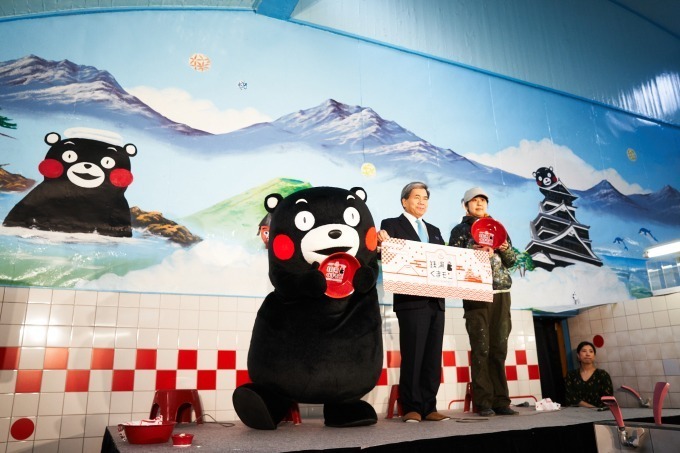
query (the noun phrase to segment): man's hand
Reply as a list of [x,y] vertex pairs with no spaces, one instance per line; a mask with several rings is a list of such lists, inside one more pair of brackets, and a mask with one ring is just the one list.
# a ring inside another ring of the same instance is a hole
[[377,236],[378,240],[378,244],[380,244],[384,241],[390,239],[390,236],[386,230],[379,230]]
[[498,248],[501,252],[505,252],[509,247],[509,244],[506,239],[503,244],[501,244]]

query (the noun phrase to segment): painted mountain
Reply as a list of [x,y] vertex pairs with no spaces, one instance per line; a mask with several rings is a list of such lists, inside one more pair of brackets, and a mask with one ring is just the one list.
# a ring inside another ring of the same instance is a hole
[[226,134],[214,135],[171,121],[125,91],[110,73],[90,66],[81,66],[67,60],[50,61],[31,55],[23,58],[0,63],[0,103],[3,107],[25,111],[84,115],[111,122],[117,126],[143,130],[156,136],[165,135],[168,141],[198,153],[215,154],[249,152],[302,143],[324,152],[334,159],[360,154],[369,155],[375,164],[399,167],[406,163],[419,164],[424,171],[433,171],[449,177],[462,177],[482,183],[496,184],[501,179],[507,184],[522,183],[527,179],[468,160],[451,150],[437,147],[395,123],[384,119],[369,107],[351,106],[329,99],[318,106],[286,115],[270,123],[260,123]]
[[394,122],[383,118],[369,107],[350,106],[329,98],[320,105],[283,116],[272,122],[258,124],[220,136],[227,150],[243,150],[250,146],[269,147],[284,143],[305,143],[336,159],[342,157],[349,158],[354,155],[363,155],[368,160],[381,167],[402,167],[406,165],[415,165],[423,171],[438,173],[445,179],[460,178],[475,181],[479,184],[496,184],[502,180],[510,184],[525,183],[527,179],[469,160],[453,151],[435,146]]
[[266,196],[272,193],[278,193],[285,197],[299,190],[311,187],[307,182],[284,178],[277,178],[257,187],[252,188],[243,193],[228,199],[181,219],[185,223],[194,227],[206,234],[222,234],[227,233],[231,235],[238,234],[244,231],[248,233],[245,239],[252,239],[259,236],[256,228],[261,220],[267,213],[262,202]]
[[152,131],[165,130],[184,135],[201,136],[210,134],[179,123],[174,122],[159,114],[135,97],[126,92],[109,72],[100,70],[91,66],[81,66],[67,60],[57,61],[48,61],[33,55],[19,59],[0,63],[0,105],[13,109],[47,113],[66,113],[74,115],[87,115]]
[[633,194],[627,196],[621,193],[606,180],[602,181],[586,191],[572,191],[579,196],[578,205],[585,208],[592,208],[601,212],[611,212],[622,218],[631,219],[638,219],[643,222],[652,221],[669,225],[680,225],[680,192],[671,186],[667,185],[657,192],[646,194]]
[[[152,134],[191,152],[212,155],[246,152],[250,154],[290,146],[304,146],[326,155],[334,161],[367,158],[381,168],[402,168],[408,164],[413,172],[427,173],[431,182],[470,181],[483,186],[503,184],[507,186],[524,184],[532,180],[469,160],[452,150],[437,147],[396,123],[385,119],[369,107],[350,106],[329,98],[318,106],[285,115],[271,122],[256,124],[227,134],[213,135],[170,120],[125,91],[110,73],[90,66],[81,66],[67,60],[50,61],[31,55],[20,59],[0,62],[0,107],[19,111],[88,116],[109,121],[113,125]],[[668,185],[656,193],[625,196],[619,192],[606,180],[587,190],[574,192],[579,195],[578,206],[599,211],[606,207],[607,211],[628,219],[649,219],[671,226],[680,224],[680,192]]]

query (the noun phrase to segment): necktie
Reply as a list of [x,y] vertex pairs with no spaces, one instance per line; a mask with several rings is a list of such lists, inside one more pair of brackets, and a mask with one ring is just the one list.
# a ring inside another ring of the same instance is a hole
[[417,219],[416,222],[418,230],[418,235],[420,238],[421,242],[428,242],[428,237],[425,226],[424,225],[421,219]]

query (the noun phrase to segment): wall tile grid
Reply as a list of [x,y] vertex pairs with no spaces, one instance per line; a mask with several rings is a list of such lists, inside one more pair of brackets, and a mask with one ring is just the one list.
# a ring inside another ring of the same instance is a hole
[[[680,292],[668,295],[634,300],[582,310],[578,315],[568,320],[571,345],[574,350],[579,342],[586,340],[596,344],[595,338],[603,340],[602,346],[597,348],[596,365],[611,374],[615,395],[620,405],[626,407],[639,407],[639,400],[631,392],[620,389],[622,385],[635,389],[643,398],[652,400],[655,383],[661,381],[670,383],[669,393],[662,407],[680,407]],[[571,362],[576,366],[575,352],[572,352]]]
[[[153,397],[156,389],[198,389],[207,421],[237,421],[231,400],[232,391],[239,385],[248,381],[247,356],[252,328],[261,300],[253,298],[101,292],[0,287],[0,453],[38,449],[49,451],[99,451],[105,426],[149,417]],[[462,308],[448,308],[442,362],[442,383],[438,397],[439,409],[462,409],[469,379],[469,345]],[[530,311],[512,310],[513,326],[506,369],[511,393],[517,402],[540,399],[540,384],[532,315]],[[397,319],[390,306],[383,306],[384,352],[383,372],[376,388],[365,397],[383,418],[386,414],[391,386],[398,383],[400,362]],[[321,405],[301,405],[302,417],[322,416]]]

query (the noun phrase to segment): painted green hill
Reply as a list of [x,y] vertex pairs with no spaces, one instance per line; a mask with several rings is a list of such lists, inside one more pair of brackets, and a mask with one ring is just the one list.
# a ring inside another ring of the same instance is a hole
[[276,178],[231,198],[225,200],[181,219],[182,223],[200,231],[205,236],[232,237],[249,242],[253,240],[259,242],[259,224],[267,213],[263,205],[265,197],[272,193],[278,193],[285,197],[299,190],[311,187],[309,183],[293,179],[281,178]]

